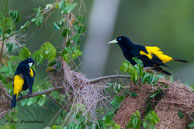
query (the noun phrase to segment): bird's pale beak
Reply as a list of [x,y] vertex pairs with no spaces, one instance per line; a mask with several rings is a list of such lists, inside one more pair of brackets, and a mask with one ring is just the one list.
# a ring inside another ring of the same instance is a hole
[[115,39],[107,43],[110,44],[114,43],[114,44],[119,42]]

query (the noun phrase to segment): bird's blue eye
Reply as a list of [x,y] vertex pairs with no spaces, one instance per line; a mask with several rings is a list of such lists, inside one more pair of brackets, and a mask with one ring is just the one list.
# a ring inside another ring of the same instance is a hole
[[121,38],[118,38],[118,41],[121,41]]

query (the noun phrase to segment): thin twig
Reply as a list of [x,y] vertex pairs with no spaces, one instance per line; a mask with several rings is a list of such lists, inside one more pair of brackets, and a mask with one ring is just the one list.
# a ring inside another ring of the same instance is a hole
[[0,82],[0,89],[4,94],[5,95],[10,99],[12,99],[12,98],[7,91],[6,88],[5,89],[1,81]]
[[57,87],[55,89],[55,87],[47,89],[43,91],[37,92],[27,95],[21,97],[17,99],[17,101],[25,99],[32,97],[38,96],[43,94],[47,94],[51,92],[56,90],[64,88],[62,87],[64,86],[61,86]]
[[110,79],[123,78],[130,78],[130,76],[128,75],[108,75],[106,76],[100,77],[92,79],[89,81],[87,82],[90,83],[95,83],[99,82]]
[[64,103],[63,105],[57,102],[57,100],[53,98],[53,97],[48,94],[47,95],[53,102],[57,104],[61,107],[63,107]]

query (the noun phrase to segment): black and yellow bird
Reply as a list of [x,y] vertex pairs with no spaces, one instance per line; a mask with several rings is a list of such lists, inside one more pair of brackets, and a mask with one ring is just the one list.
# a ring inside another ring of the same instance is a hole
[[11,105],[11,108],[14,108],[16,105],[16,101],[18,97],[18,95],[20,92],[20,91],[24,90],[29,89],[29,93],[27,94],[31,94],[32,92],[32,88],[34,81],[35,76],[35,72],[31,67],[34,63],[33,59],[32,58],[28,58],[19,63],[19,65],[17,67],[14,77],[13,89],[13,93]]
[[174,58],[164,54],[159,47],[155,46],[149,46],[137,45],[133,43],[130,39],[124,36],[119,36],[118,38],[114,40],[109,42],[110,44],[113,43],[118,43],[126,59],[133,65],[134,65],[137,63],[131,58],[136,57],[142,60],[144,67],[150,67],[154,70],[161,72],[168,75],[172,75],[170,73],[164,70],[163,70],[161,66],[169,67],[164,63],[171,61],[188,62],[187,61],[179,59]]

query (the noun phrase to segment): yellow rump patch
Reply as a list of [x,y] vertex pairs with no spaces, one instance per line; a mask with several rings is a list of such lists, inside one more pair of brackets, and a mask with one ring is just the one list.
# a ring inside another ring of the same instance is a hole
[[30,72],[29,73],[31,77],[34,77],[34,73],[32,69],[33,68],[29,68]]
[[150,60],[154,57],[151,55],[155,55],[164,63],[166,63],[172,60],[173,60],[173,58],[167,55],[163,54],[163,53],[160,49],[159,47],[151,46],[145,46],[146,50],[147,50],[148,54],[143,51],[140,51],[140,55],[144,55],[147,56]]
[[[24,79],[23,79],[22,75],[15,75],[14,78],[14,95],[17,95],[18,96],[19,92],[21,91],[24,83]],[[16,97],[16,98],[17,98],[17,97]]]

